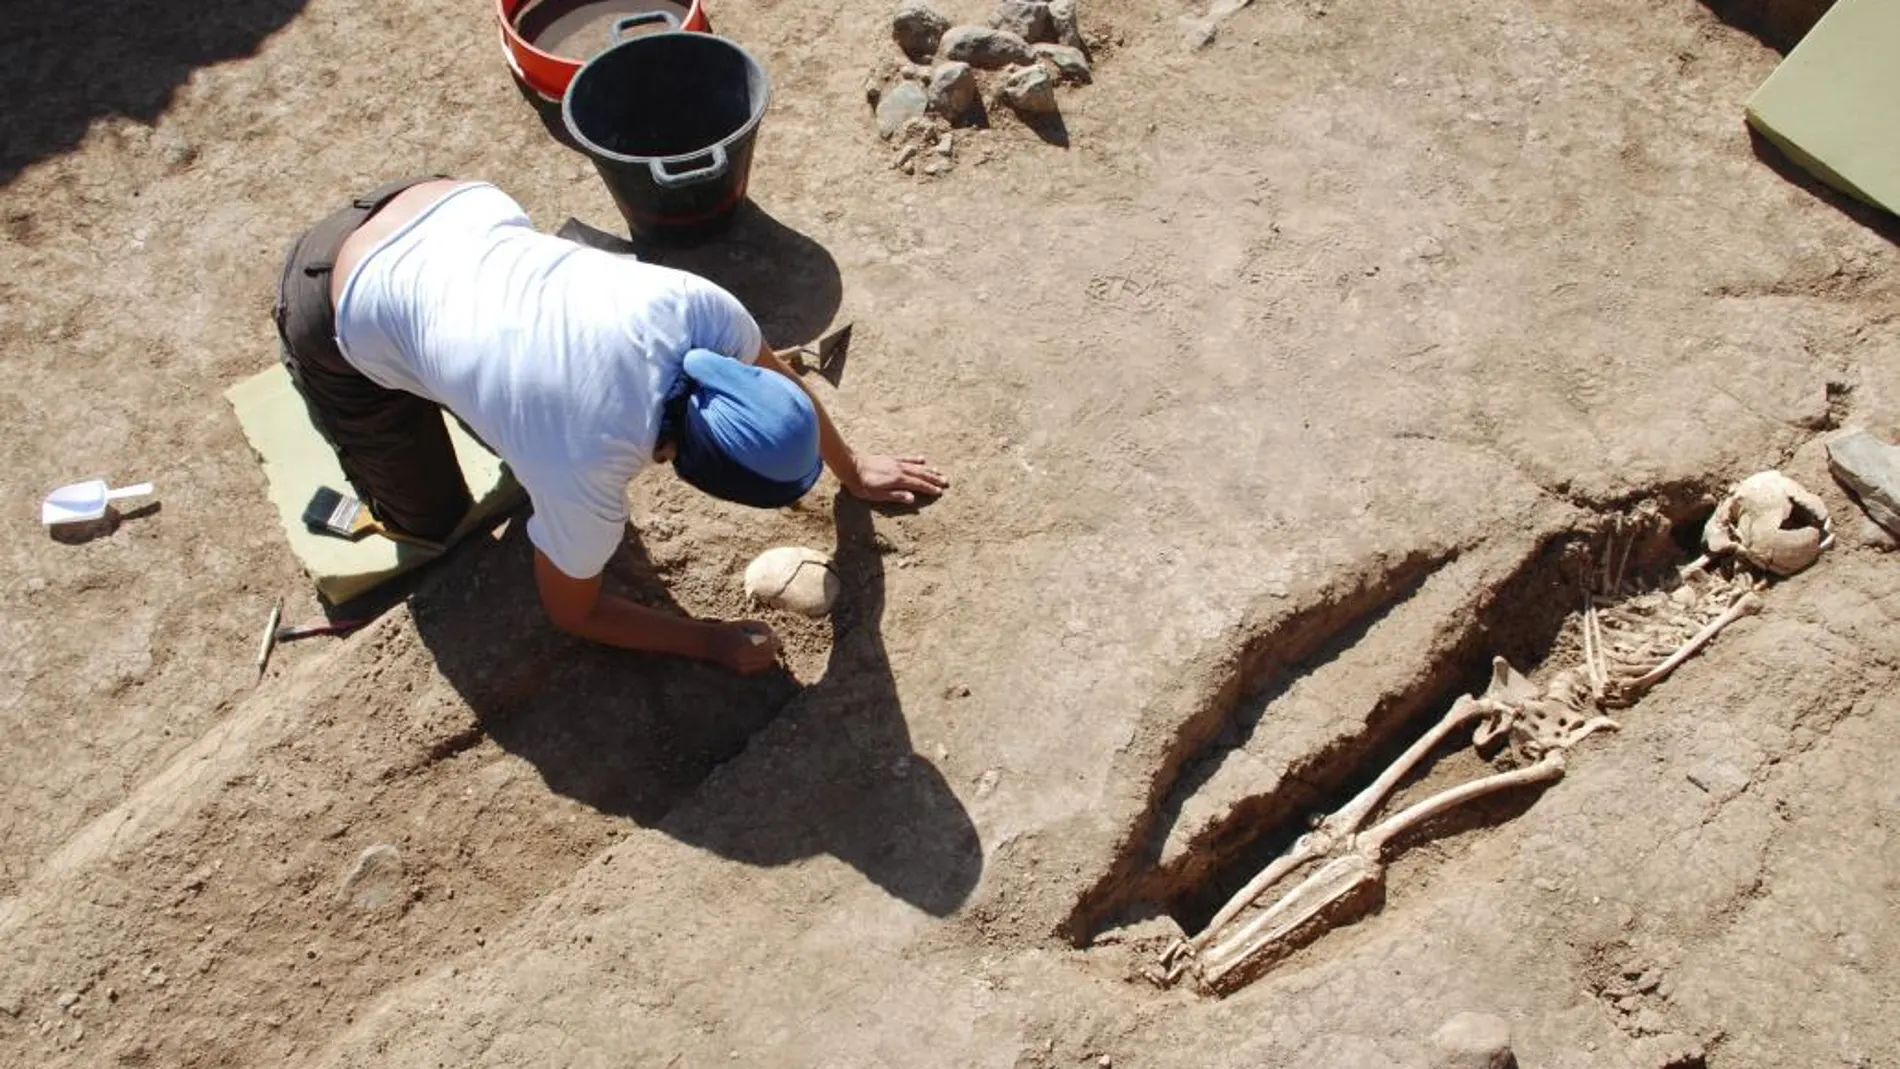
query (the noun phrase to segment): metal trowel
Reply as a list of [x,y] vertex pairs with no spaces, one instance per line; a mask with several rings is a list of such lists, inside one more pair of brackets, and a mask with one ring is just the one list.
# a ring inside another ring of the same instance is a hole
[[847,322],[827,332],[811,343],[782,351],[778,355],[801,374],[815,370],[835,386],[839,384],[854,324]]

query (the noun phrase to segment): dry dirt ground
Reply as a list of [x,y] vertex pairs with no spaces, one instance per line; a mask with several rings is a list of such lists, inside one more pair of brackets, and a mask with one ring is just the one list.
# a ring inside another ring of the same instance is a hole
[[[1900,428],[1893,231],[1779,172],[1750,145],[1740,108],[1778,54],[1692,0],[1257,0],[1198,52],[1184,45],[1174,2],[1084,0],[1096,81],[1062,93],[1066,149],[1004,117],[959,141],[949,175],[906,177],[872,131],[862,74],[890,50],[883,4],[719,0],[714,25],[755,51],[776,81],[752,179],[756,209],[728,239],[679,258],[747,297],[780,344],[858,324],[834,408],[858,444],[924,451],[958,479],[942,503],[908,515],[871,514],[822,489],[796,510],[754,515],[645,475],[617,582],[696,614],[739,614],[742,563],[773,543],[836,547],[847,590],[833,621],[784,627],[791,670],[754,681],[584,646],[552,633],[534,603],[519,519],[437,565],[362,632],[283,647],[255,686],[250,655],[270,601],[298,620],[319,609],[266,511],[262,480],[220,391],[274,358],[268,307],[283,245],[342,198],[396,174],[441,170],[498,181],[545,227],[616,219],[589,164],[553,141],[507,75],[482,1],[10,4],[0,18],[0,208],[0,499],[6,503],[0,737],[0,1062],[11,1065],[554,1065],[1411,1066],[1425,1063],[1438,1024],[1465,1009],[1507,1018],[1521,1065],[1659,1068],[1679,1045],[1727,1067],[1900,1065],[1900,785],[1900,562],[1824,472],[1829,427]],[[1840,543],[1603,734],[1579,746],[1561,783],[1423,836],[1397,858],[1383,904],[1223,1001],[1134,979],[1154,932],[1204,917],[1214,897],[1507,652],[1529,670],[1553,651],[1594,531],[1646,500],[1687,525],[1734,478],[1779,464],[1828,497]],[[96,474],[158,481],[160,505],[81,545],[48,539],[33,512],[46,488]],[[381,843],[400,859],[339,893],[360,854]]]

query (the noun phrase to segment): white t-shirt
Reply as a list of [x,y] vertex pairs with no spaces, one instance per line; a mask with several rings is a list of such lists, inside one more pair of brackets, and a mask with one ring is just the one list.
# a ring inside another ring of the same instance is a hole
[[487,183],[459,186],[373,248],[346,279],[336,313],[337,342],[344,357],[374,383],[434,400],[454,412],[507,462],[534,502],[528,537],[564,574],[580,579],[598,574],[623,538],[628,480],[652,459],[664,399],[689,349],[705,349],[752,362],[761,347],[761,332],[753,318],[730,293],[704,279],[537,232],[516,201]]

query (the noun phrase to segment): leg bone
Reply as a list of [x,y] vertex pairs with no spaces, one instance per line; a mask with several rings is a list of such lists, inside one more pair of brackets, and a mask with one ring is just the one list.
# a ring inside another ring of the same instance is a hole
[[1323,820],[1320,826],[1298,840],[1291,851],[1277,859],[1225,903],[1202,933],[1189,942],[1197,952],[1204,948],[1224,926],[1264,892],[1302,866],[1330,852],[1332,847],[1358,830],[1399,781],[1453,731],[1490,711],[1488,703],[1462,695],[1443,719],[1416,742],[1351,802]]
[[1221,989],[1232,972],[1272,951],[1285,951],[1319,929],[1338,922],[1345,905],[1382,883],[1384,875],[1383,850],[1390,840],[1407,830],[1468,801],[1522,784],[1558,779],[1564,772],[1563,752],[1555,750],[1534,765],[1482,778],[1427,798],[1355,838],[1349,852],[1332,859],[1259,914],[1237,933],[1201,954],[1201,978],[1210,988]]
[[1391,840],[1414,827],[1469,801],[1516,786],[1558,779],[1564,774],[1565,760],[1563,750],[1551,751],[1534,764],[1521,768],[1494,774],[1454,787],[1416,803],[1359,836],[1355,844],[1378,858]]

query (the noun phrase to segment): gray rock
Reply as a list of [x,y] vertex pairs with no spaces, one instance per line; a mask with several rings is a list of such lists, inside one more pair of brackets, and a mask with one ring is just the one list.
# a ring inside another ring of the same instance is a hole
[[1900,448],[1886,443],[1864,431],[1855,431],[1830,441],[1827,445],[1830,469],[1835,478],[1851,491],[1869,517],[1893,534],[1900,535]]
[[1087,56],[1080,49],[1060,44],[1038,43],[1032,47],[1038,59],[1050,64],[1061,81],[1077,84],[1088,84],[1092,79],[1092,73]]
[[335,897],[337,902],[363,912],[375,912],[400,906],[406,899],[403,886],[404,868],[400,853],[392,844],[376,844],[364,850],[343,878]]
[[938,66],[930,77],[927,93],[929,110],[952,121],[972,115],[978,108],[980,96],[979,88],[971,67],[964,62],[947,62]]
[[996,11],[990,18],[989,25],[993,28],[1010,32],[1030,42],[1045,42],[1054,40],[1054,29],[1048,3],[1043,0],[1002,0]]
[[925,4],[910,2],[901,5],[894,14],[892,20],[892,35],[894,40],[907,55],[919,62],[926,62],[935,55],[945,31],[951,26],[947,18]]
[[1028,66],[1011,71],[1001,86],[999,98],[1024,116],[1040,116],[1053,115],[1058,111],[1055,93],[1054,77],[1042,66]]
[[1079,27],[1078,0],[1050,0],[1048,8],[1054,42],[1087,52]]
[[964,62],[979,69],[994,70],[1015,64],[1027,65],[1034,62],[1034,55],[1027,41],[1014,33],[978,26],[959,26],[951,29],[944,35],[942,43],[944,57],[948,60]]
[[922,117],[927,111],[927,97],[924,89],[914,81],[905,80],[892,87],[885,94],[875,110],[879,135],[883,139],[888,140],[900,131],[908,120]]
[[1461,1012],[1445,1022],[1433,1037],[1436,1054],[1433,1063],[1434,1069],[1513,1069],[1516,1063],[1512,1049],[1509,1024],[1497,1015],[1468,1012]]

